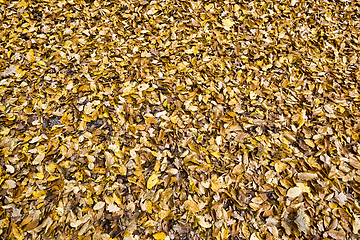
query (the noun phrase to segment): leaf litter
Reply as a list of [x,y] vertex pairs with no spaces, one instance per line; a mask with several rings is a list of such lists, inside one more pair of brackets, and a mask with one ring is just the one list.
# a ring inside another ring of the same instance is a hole
[[258,0],[254,1],[107,1],[73,0],[52,2],[46,1],[14,1],[0,0],[0,56],[0,235],[5,239],[226,239],[358,239],[360,226],[359,193],[360,156],[359,133],[360,125],[359,48],[359,3],[355,1],[305,0],[277,1]]

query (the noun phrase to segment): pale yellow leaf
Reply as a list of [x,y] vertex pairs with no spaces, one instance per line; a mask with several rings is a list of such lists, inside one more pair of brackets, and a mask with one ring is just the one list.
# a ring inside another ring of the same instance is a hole
[[213,225],[212,224],[205,221],[204,216],[198,216],[197,219],[198,217],[198,221],[199,225],[205,228],[209,228]]
[[317,174],[315,173],[311,173],[301,172],[303,173],[298,173],[297,175],[300,180],[311,180],[316,178],[317,176]]
[[13,180],[6,180],[3,185],[2,188],[7,189],[12,189],[16,187],[16,182]]
[[358,234],[358,233],[360,229],[360,217],[358,215],[354,215],[355,220],[353,224],[353,230],[354,234]]
[[291,198],[295,198],[301,195],[302,191],[303,190],[299,187],[292,187],[294,188],[290,188],[287,192],[287,196]]
[[98,210],[102,209],[105,205],[105,202],[97,202],[93,208],[95,211]]
[[33,161],[32,164],[35,165],[40,164],[45,157],[45,154],[44,153],[40,153]]
[[309,188],[306,183],[296,183],[296,186],[300,188],[302,192],[309,193],[311,192],[310,186]]
[[105,152],[105,161],[106,159],[105,164],[105,165],[108,169],[109,168],[113,165],[115,160],[114,159],[114,158],[111,153],[110,153],[106,151]]
[[116,212],[120,210],[121,209],[114,204],[109,204],[111,205],[108,205],[106,209],[108,210],[106,211],[112,212]]
[[223,19],[222,22],[223,25],[226,30],[230,30],[230,29],[234,24],[234,22],[230,19]]
[[201,210],[198,204],[191,199],[187,200],[184,203],[187,209],[192,212],[195,213]]
[[280,173],[286,169],[287,165],[286,163],[280,162],[276,162],[275,164],[275,168],[276,172]]

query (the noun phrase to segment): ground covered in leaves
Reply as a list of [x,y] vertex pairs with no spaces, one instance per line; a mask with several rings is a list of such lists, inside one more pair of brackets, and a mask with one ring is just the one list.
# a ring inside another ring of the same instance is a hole
[[344,1],[311,0],[201,1],[160,0],[98,1],[70,0],[66,1],[0,1],[0,239],[144,239],[168,240],[203,239],[360,239],[360,153],[359,136],[360,122],[359,53],[360,5],[356,0]]

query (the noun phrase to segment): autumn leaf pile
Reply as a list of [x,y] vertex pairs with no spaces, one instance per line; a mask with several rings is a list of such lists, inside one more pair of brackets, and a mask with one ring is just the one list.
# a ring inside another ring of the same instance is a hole
[[360,147],[359,143],[360,121],[360,86],[359,55],[360,3],[355,0],[330,1],[326,0],[185,1],[173,0],[86,1],[82,0],[52,1],[14,1],[0,0],[0,239],[154,239],[158,240],[223,239],[360,239]]

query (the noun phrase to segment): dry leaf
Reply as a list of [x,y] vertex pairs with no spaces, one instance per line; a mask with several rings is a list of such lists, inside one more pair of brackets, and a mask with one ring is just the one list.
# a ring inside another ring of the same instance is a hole
[[6,180],[3,185],[2,188],[7,189],[12,189],[16,187],[16,182],[13,180]]
[[198,216],[197,219],[198,217],[198,221],[199,225],[205,228],[209,228],[213,225],[205,221],[204,216]]
[[147,182],[147,187],[148,189],[152,189],[158,182],[158,177],[156,173],[152,174],[149,178]]
[[316,178],[317,176],[317,174],[315,173],[309,173],[301,172],[303,173],[298,173],[297,175],[300,180],[311,180]]
[[105,202],[98,202],[94,205],[93,209],[96,211],[101,209],[105,206]]
[[113,204],[111,204],[107,206],[106,209],[107,211],[112,212],[116,212],[122,209],[120,209],[120,208]]
[[153,237],[157,240],[164,240],[166,238],[166,234],[164,232],[161,232],[153,234]]
[[300,209],[297,214],[297,216],[295,220],[295,222],[297,225],[300,231],[305,233],[305,235],[308,231],[308,223],[305,217],[305,215],[302,209]]
[[230,19],[223,19],[222,22],[224,29],[229,30],[230,30],[230,29],[234,24],[234,22]]
[[15,74],[18,68],[18,66],[12,65],[10,66],[3,71],[0,75],[1,77],[5,77],[10,76]]
[[290,188],[287,192],[287,196],[291,198],[295,198],[301,195],[302,191],[303,190],[299,187],[292,187],[294,188]]
[[201,210],[198,204],[191,199],[189,199],[185,201],[184,204],[188,210],[194,213],[199,212]]

